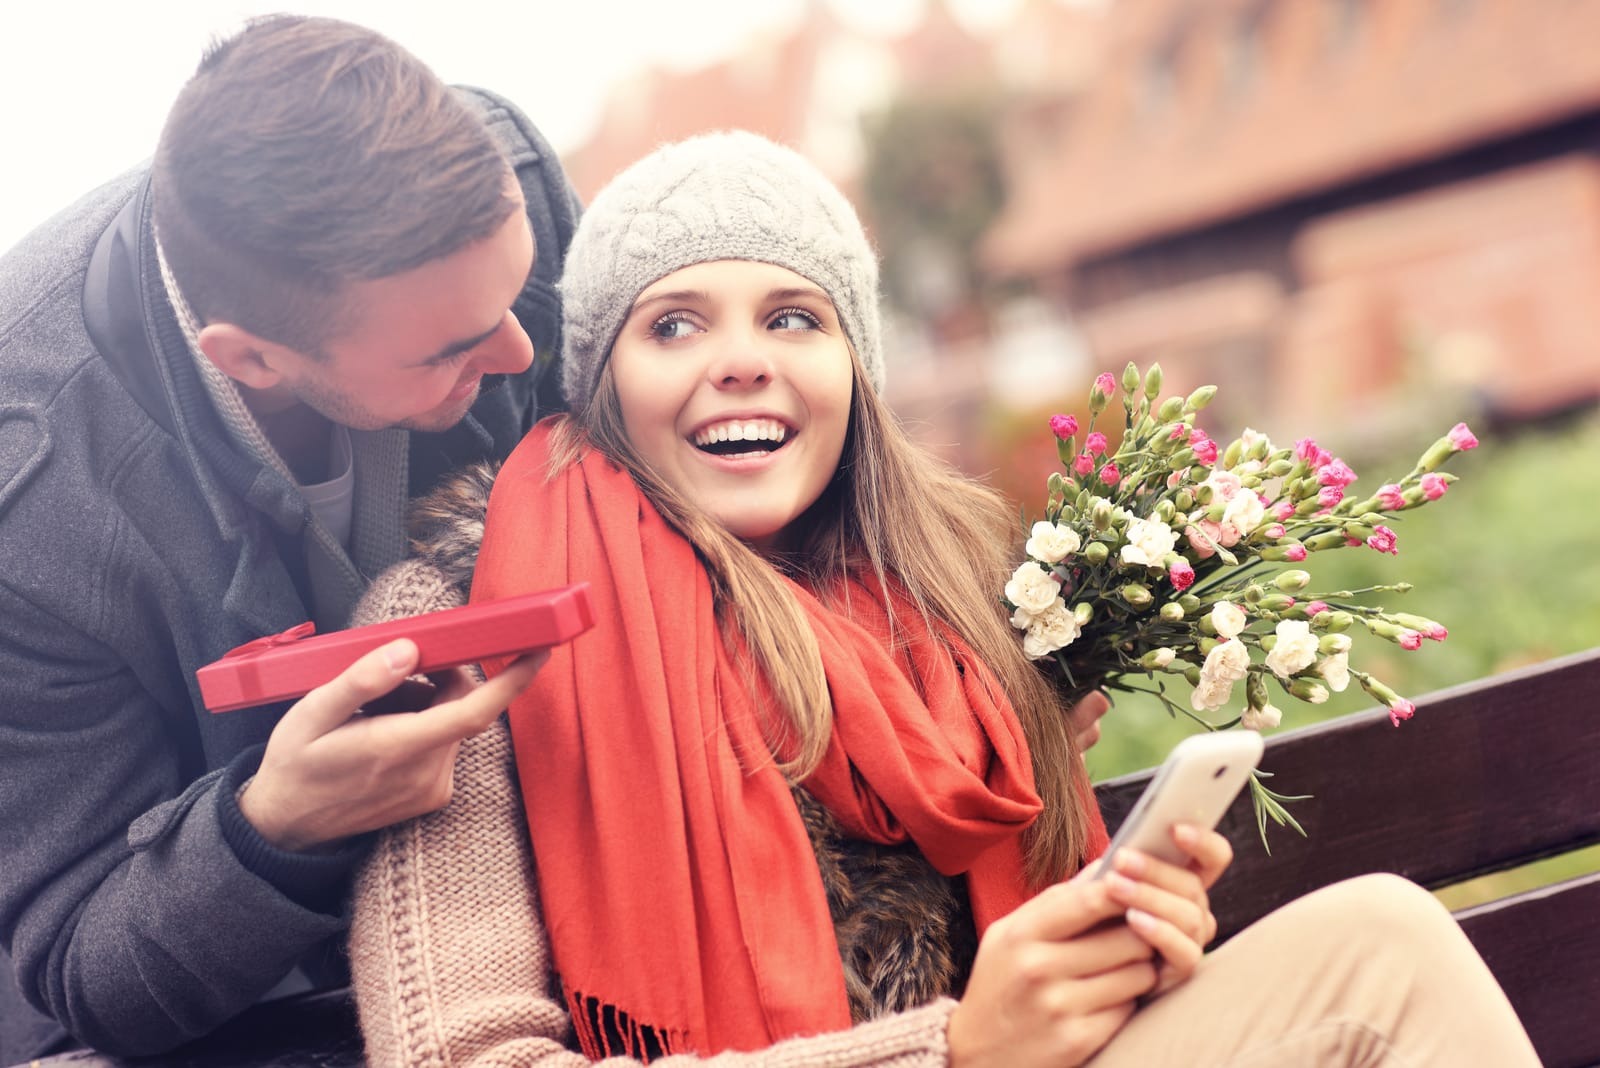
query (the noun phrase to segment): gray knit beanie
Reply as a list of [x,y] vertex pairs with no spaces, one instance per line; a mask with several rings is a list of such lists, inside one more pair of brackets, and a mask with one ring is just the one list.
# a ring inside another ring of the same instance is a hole
[[791,150],[752,133],[737,131],[699,136],[660,148],[614,177],[584,212],[569,249],[561,284],[563,310],[562,391],[571,410],[582,411],[594,393],[601,368],[637,296],[653,282],[683,267],[718,260],[749,260],[781,266],[820,286],[831,298],[846,333],[875,388],[882,390],[884,380],[875,254],[849,201],[809,162]]

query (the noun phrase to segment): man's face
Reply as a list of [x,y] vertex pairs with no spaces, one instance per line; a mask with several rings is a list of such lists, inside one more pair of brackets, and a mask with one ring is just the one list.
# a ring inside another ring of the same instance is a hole
[[510,309],[531,271],[535,251],[525,212],[516,209],[496,233],[447,256],[393,276],[349,285],[344,295],[354,311],[354,325],[326,346],[324,360],[299,356],[286,363],[283,385],[301,402],[336,422],[362,431],[392,427],[436,432],[458,424],[474,403],[484,374],[523,372],[534,358],[533,345]]

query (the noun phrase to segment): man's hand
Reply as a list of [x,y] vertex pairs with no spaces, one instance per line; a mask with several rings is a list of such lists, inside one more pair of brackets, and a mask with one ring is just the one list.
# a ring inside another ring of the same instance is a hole
[[413,641],[401,638],[365,655],[335,679],[307,694],[289,709],[270,736],[260,768],[239,797],[240,812],[272,844],[285,850],[305,850],[443,808],[452,794],[455,757],[461,741],[484,731],[530,682],[549,655],[548,649],[520,658],[493,679],[481,685],[462,667],[431,677],[439,691],[430,706],[417,712],[377,716],[362,715],[362,707],[392,691],[414,671],[419,655]]

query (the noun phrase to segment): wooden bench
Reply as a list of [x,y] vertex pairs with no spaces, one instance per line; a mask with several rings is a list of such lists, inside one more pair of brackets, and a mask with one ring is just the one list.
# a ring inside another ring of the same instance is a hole
[[[1394,730],[1384,710],[1361,713],[1271,738],[1263,764],[1286,792],[1315,795],[1295,806],[1308,838],[1280,828],[1271,838],[1273,855],[1261,850],[1248,800],[1242,799],[1222,824],[1238,852],[1213,900],[1224,939],[1278,905],[1308,891],[1363,872],[1395,871],[1433,889],[1600,842],[1600,648],[1427,696],[1418,702],[1416,718]],[[1461,924],[1495,972],[1550,1068],[1600,1066],[1600,872],[1467,910],[1458,914]],[[248,1068],[269,1065],[330,1067],[361,1064],[352,1006],[341,991],[256,1007],[201,1042],[146,1063],[82,1052],[35,1061],[41,1068],[123,1068],[140,1062],[173,1068]],[[1115,827],[1148,781],[1148,772],[1106,782],[1097,789],[1108,820]]]

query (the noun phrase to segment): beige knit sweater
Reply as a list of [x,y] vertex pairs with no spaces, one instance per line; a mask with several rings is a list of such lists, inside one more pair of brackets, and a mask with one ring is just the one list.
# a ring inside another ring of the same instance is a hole
[[[350,949],[354,987],[369,1060],[373,1066],[540,1066],[572,1068],[589,1062],[566,1045],[572,1032],[551,966],[508,729],[503,719],[485,733],[464,743],[456,762],[453,800],[441,811],[385,831],[357,881]],[[793,1039],[759,1052],[718,1055],[704,1062],[726,1068],[797,1066],[940,1068],[947,1064],[945,1031],[954,1001],[943,999],[921,1008],[865,1023],[843,1032]],[[461,595],[445,575],[422,561],[409,561],[382,574],[357,609],[357,624],[401,617],[461,604]],[[653,1063],[671,1068],[699,1062],[701,1058],[677,1055]],[[606,1065],[634,1063],[613,1058]]]

